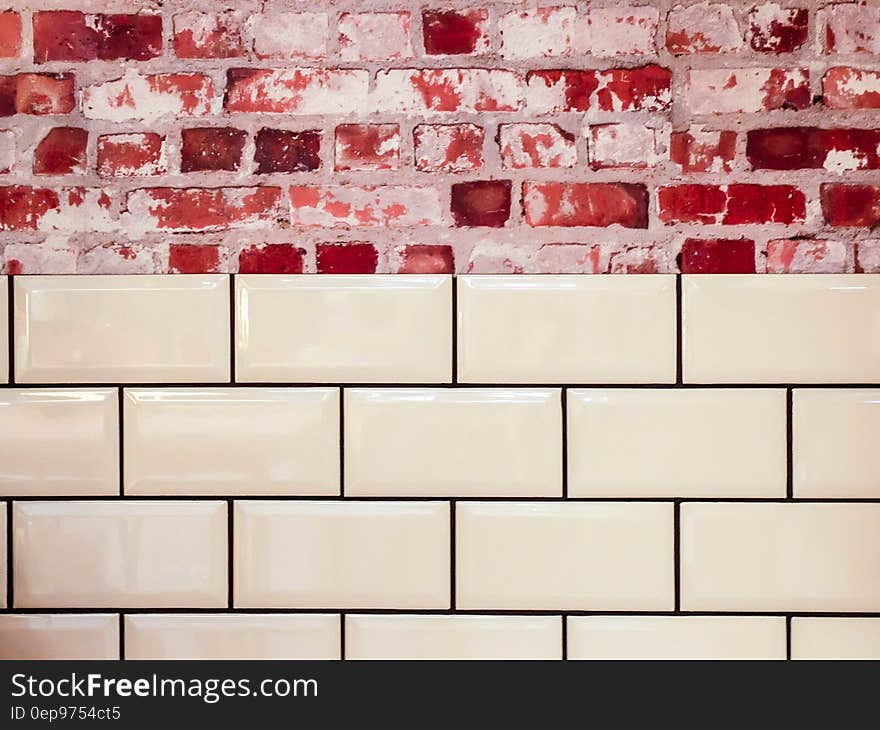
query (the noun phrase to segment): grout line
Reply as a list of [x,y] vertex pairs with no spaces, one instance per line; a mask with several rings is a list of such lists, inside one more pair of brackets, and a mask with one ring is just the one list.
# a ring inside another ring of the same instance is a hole
[[119,496],[125,497],[125,470],[124,415],[124,411],[125,389],[120,385],[117,392],[118,404],[118,440],[119,456],[118,460],[119,478]]
[[227,565],[228,572],[227,579],[227,605],[230,610],[234,608],[234,499],[227,499]]
[[794,458],[793,445],[793,390],[789,387],[786,391],[786,493],[788,499],[794,499],[794,480],[793,475],[794,471],[793,456]]
[[120,660],[125,660],[125,618],[124,614],[120,612],[118,617],[119,623],[118,627],[119,641],[119,646],[118,651]]
[[346,660],[346,645],[345,641],[346,633],[346,613],[341,611],[340,616],[340,660]]
[[453,499],[450,503],[450,608],[454,611],[456,607],[456,503]]
[[683,385],[683,337],[682,326],[683,318],[682,314],[683,310],[682,287],[682,275],[677,273],[676,278],[676,385],[679,386]]
[[6,344],[8,357],[8,386],[15,386],[14,329],[14,276],[10,274],[7,278],[7,330],[8,340]]
[[562,472],[562,499],[568,499],[568,429],[567,402],[568,392],[565,387],[561,391],[562,446],[561,462]]
[[561,629],[562,649],[562,653],[561,660],[568,660],[567,643],[568,619],[568,614],[564,614],[561,616],[562,624]]
[[230,293],[229,300],[230,356],[230,384],[236,384],[236,340],[235,335],[236,313],[235,290],[235,274],[229,274],[229,285]]
[[674,571],[674,609],[676,612],[680,611],[681,583],[681,547],[680,524],[680,512],[681,502],[677,500],[674,504]]
[[454,274],[451,281],[452,293],[452,321],[451,325],[452,335],[452,384],[458,384],[458,320],[457,322],[458,306],[457,297],[458,281]]
[[14,587],[13,572],[14,568],[13,549],[13,501],[9,499],[6,503],[6,560],[7,564],[6,579],[6,610],[11,611],[14,606]]
[[791,639],[792,617],[790,614],[785,617],[786,641],[786,659],[790,661],[792,657],[791,653],[792,643]]
[[115,387],[169,389],[215,388],[328,388],[333,387],[379,389],[482,389],[505,390],[560,389],[656,390],[661,389],[673,390],[678,389],[707,390],[716,389],[784,389],[788,388],[809,389],[837,389],[844,390],[880,388],[880,382],[850,383],[763,383],[759,382],[739,383],[714,382],[710,383],[613,383],[604,382],[582,383],[565,383],[561,382],[539,383],[496,382],[492,383],[464,382],[357,382],[311,381],[305,382],[275,381],[197,382],[59,382],[34,383],[0,383],[0,390],[13,387],[35,389],[80,388],[110,388]]
[[345,440],[344,436],[345,428],[345,388],[340,386],[339,391],[339,497],[345,498]]

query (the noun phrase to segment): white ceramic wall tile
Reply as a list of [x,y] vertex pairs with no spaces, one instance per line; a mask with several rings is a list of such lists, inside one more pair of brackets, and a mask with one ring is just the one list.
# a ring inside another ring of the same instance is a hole
[[673,506],[668,503],[462,502],[456,506],[456,605],[462,609],[563,610],[672,610],[674,601]]
[[226,382],[230,375],[229,277],[221,275],[133,276],[31,276],[14,278],[15,379],[21,383]]
[[0,383],[7,383],[9,379],[9,362],[8,339],[8,277],[4,276],[0,276]]
[[835,383],[880,381],[880,348],[877,344],[877,322],[880,317],[880,277],[869,275],[689,275],[683,276],[683,372],[685,383]]
[[8,571],[7,538],[7,511],[9,508],[6,502],[0,503],[0,608],[7,608],[7,598],[6,591]]
[[9,388],[0,390],[0,484],[0,495],[115,495],[119,493],[118,392],[116,388],[84,389],[48,388],[26,389]]
[[68,660],[119,659],[119,617],[115,614],[6,614],[0,616],[0,660]]
[[681,507],[681,607],[686,610],[852,612],[880,610],[880,504],[828,503],[683,503]]
[[335,495],[339,493],[339,391],[334,388],[171,388],[167,389],[127,389],[125,393],[125,491],[131,495]]
[[569,616],[567,631],[569,659],[637,659],[660,660],[702,659],[786,659],[786,630],[784,617],[762,616]]
[[557,389],[502,389],[434,388],[430,389],[354,389],[345,391],[345,483],[347,496],[562,496],[562,455],[561,392]]
[[791,628],[791,659],[854,659],[875,660],[880,659],[880,618],[874,617],[793,617]]
[[452,285],[450,276],[316,275],[289,276],[239,275],[236,279],[237,320],[236,325],[236,374],[240,382],[387,382],[450,382],[452,366]]
[[346,616],[346,659],[560,659],[562,654],[561,639],[561,616],[407,615],[350,615]]
[[139,614],[125,616],[125,650],[127,659],[338,659],[340,655],[340,620],[338,614]]
[[575,497],[784,497],[786,493],[786,397],[783,389],[585,389],[568,391],[568,494]]
[[880,498],[880,389],[796,389],[793,395],[793,435],[794,493],[795,497],[832,498]]
[[236,503],[234,521],[234,586],[236,607],[353,608],[399,608],[420,609],[449,607],[450,570],[449,559],[450,520],[448,502],[249,501]]
[[13,533],[14,598],[16,607],[225,607],[227,599],[227,519],[225,502],[141,501],[14,502]]
[[594,276],[539,276],[461,276],[458,281],[458,374],[460,382],[485,383],[673,383],[676,376],[676,277],[664,275]]

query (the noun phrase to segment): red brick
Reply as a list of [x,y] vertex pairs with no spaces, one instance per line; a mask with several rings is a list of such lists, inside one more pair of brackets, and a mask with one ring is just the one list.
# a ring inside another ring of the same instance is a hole
[[548,112],[587,111],[593,109],[601,111],[666,111],[671,103],[671,86],[672,74],[668,69],[653,65],[629,69],[611,69],[603,71],[583,70],[544,70],[532,71],[527,74],[527,106],[531,112]]
[[258,244],[249,246],[241,250],[239,254],[239,273],[248,274],[298,274],[303,272],[305,251],[292,244]]
[[874,185],[849,185],[833,183],[821,184],[820,191],[821,205],[825,221],[833,226],[848,227],[873,227],[880,223],[880,186]]
[[730,225],[760,223],[785,223],[804,222],[806,214],[806,200],[802,191],[790,185],[770,185],[734,184],[725,186],[688,184],[662,187],[658,190],[658,207],[660,219],[666,223],[691,222],[706,224],[725,224]]
[[240,15],[233,11],[216,13],[191,12],[175,14],[173,18],[174,35],[173,44],[175,55],[180,58],[229,58],[245,56],[245,52],[241,37],[241,22]]
[[228,228],[247,228],[272,227],[280,213],[281,189],[277,187],[203,188],[176,188],[158,187],[131,191],[126,198],[132,227],[146,231],[222,231]]
[[49,131],[37,146],[34,153],[33,172],[38,175],[51,175],[80,174],[85,172],[88,133],[85,129],[70,127],[56,127]]
[[376,111],[390,113],[457,112],[499,112],[518,111],[522,103],[521,76],[517,73],[504,69],[454,68],[439,69],[394,69],[378,72],[373,97]]
[[316,244],[316,260],[318,273],[327,274],[369,274],[375,272],[378,264],[378,254],[374,246],[368,243],[333,244]]
[[423,36],[425,51],[428,55],[450,55],[484,53],[490,48],[486,26],[489,13],[484,9],[470,9],[468,10],[427,10],[422,13]]
[[128,74],[119,79],[86,87],[82,94],[83,113],[86,118],[114,121],[125,121],[130,120],[151,121],[168,116],[179,117],[203,116],[212,113],[215,105],[215,90],[210,76],[198,73],[164,73],[148,75]]
[[400,185],[371,185],[365,186],[343,185],[310,186],[303,185],[290,187],[291,219],[292,225],[330,227],[401,227],[434,225],[442,223],[439,192],[435,187]]
[[510,216],[511,196],[511,180],[486,180],[452,184],[451,193],[451,211],[456,226],[463,227],[477,226],[496,227],[503,227]]
[[880,72],[846,67],[836,67],[828,70],[823,79],[823,100],[826,107],[837,109],[873,109],[880,108]]
[[789,53],[797,50],[804,45],[808,37],[809,11],[805,8],[784,8],[775,3],[766,3],[749,10],[747,38],[753,51],[768,53]]
[[207,127],[205,128],[192,128],[182,130],[181,162],[181,173],[204,171],[237,171],[240,165],[244,146],[247,139],[246,131],[225,127]]
[[423,124],[415,127],[413,133],[415,152],[415,165],[417,170],[425,172],[448,172],[452,173],[477,170],[483,166],[484,130],[475,124],[457,124],[447,125]]
[[255,140],[255,161],[257,165],[257,174],[287,173],[317,170],[320,166],[320,150],[321,132],[316,130],[297,132],[286,130],[263,128],[257,132]]
[[0,116],[10,116],[18,113],[34,115],[45,115],[68,114],[75,108],[75,83],[73,74],[24,73],[10,76],[0,76]]
[[405,246],[399,251],[400,263],[396,273],[403,274],[436,274],[455,273],[454,253],[452,247],[448,245],[433,245],[415,244]]
[[676,55],[696,53],[721,53],[738,51],[742,44],[742,37],[732,8],[726,4],[704,2],[699,4],[685,7],[677,6],[670,11],[667,20],[666,49]]
[[335,127],[335,170],[393,170],[399,168],[400,140],[400,129],[398,124],[346,124]]
[[146,60],[160,56],[162,48],[162,16],[143,14],[88,15],[77,11],[37,11],[33,17],[34,51],[34,62],[59,61],[119,60]]
[[851,2],[830,4],[820,9],[817,33],[823,39],[826,52],[847,54],[860,53],[880,54],[880,9],[874,1],[857,3]]
[[680,166],[682,172],[730,172],[735,154],[737,133],[732,131],[705,130],[698,125],[685,131],[672,133],[670,141],[670,160]]
[[376,13],[342,13],[339,18],[339,51],[342,61],[381,60],[391,60],[411,58],[413,54],[410,38],[410,29],[411,21],[409,12],[378,12]]
[[227,84],[224,105],[228,112],[274,113],[285,114],[325,114],[362,113],[367,104],[369,72],[365,70],[312,68],[300,69],[274,69],[235,68],[227,70]]
[[184,274],[215,273],[220,271],[220,247],[215,244],[177,244],[171,243],[169,249],[169,272],[173,274]]
[[128,134],[104,135],[99,137],[97,145],[97,173],[103,177],[116,177],[157,175],[166,172],[164,138],[156,133],[132,133]]
[[756,272],[755,245],[754,240],[744,239],[727,240],[723,239],[697,239],[689,238],[684,241],[681,252],[680,271],[686,274],[747,274]]
[[70,233],[107,231],[115,229],[115,223],[110,220],[108,213],[112,200],[105,190],[93,188],[73,187],[54,189],[37,188],[25,186],[0,187],[0,230],[23,230],[60,231]]
[[647,189],[643,184],[619,183],[575,183],[553,182],[526,182],[523,186],[523,201],[526,223],[531,226],[578,226],[603,227],[617,224],[629,228],[647,228],[648,218],[648,206]]
[[21,17],[17,12],[11,11],[4,11],[0,13],[0,57],[5,58],[13,58],[18,56],[21,50],[21,40],[22,28]]
[[553,124],[539,123],[500,124],[497,141],[501,152],[502,167],[508,169],[572,167],[577,163],[577,154],[574,135]]
[[675,273],[675,267],[667,247],[650,244],[646,245],[626,245],[621,250],[610,252],[607,271],[612,274],[648,274]]
[[821,168],[836,172],[860,169],[880,169],[880,156],[877,151],[880,146],[880,130],[868,129],[830,129],[810,127],[781,127],[779,128],[750,130],[747,134],[746,156],[754,169],[789,170],[811,168]]
[[855,254],[853,245],[840,241],[801,239],[770,240],[767,245],[767,273],[775,274],[790,273],[845,273],[853,271],[855,264]]
[[809,79],[809,71],[805,69],[759,68],[717,69],[703,69],[691,68],[687,73],[687,80],[679,96],[695,114],[749,113],[785,109],[799,110],[808,108],[812,102]]
[[59,191],[21,186],[0,187],[0,230],[8,231],[25,230],[38,230],[40,220],[47,212],[60,208],[60,196]]

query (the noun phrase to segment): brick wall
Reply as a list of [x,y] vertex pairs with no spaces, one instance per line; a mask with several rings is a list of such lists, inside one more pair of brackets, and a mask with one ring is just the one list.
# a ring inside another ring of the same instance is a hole
[[39,4],[11,0],[0,14],[0,245],[5,273],[322,272],[880,272],[880,242],[871,231],[880,220],[880,130],[875,128],[880,99],[880,5],[789,0],[778,3],[618,3],[448,2],[428,4],[404,0],[297,2],[238,0],[222,5],[204,0],[47,0]]

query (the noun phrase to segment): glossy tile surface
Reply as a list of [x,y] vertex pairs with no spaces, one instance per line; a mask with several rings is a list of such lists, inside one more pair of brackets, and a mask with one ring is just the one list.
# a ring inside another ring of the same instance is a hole
[[561,618],[556,616],[402,615],[347,615],[346,624],[346,659],[561,659]]
[[361,496],[562,496],[561,394],[558,389],[503,389],[438,388],[434,389],[352,389],[345,392],[345,448],[346,494]]
[[880,617],[793,617],[791,629],[791,649],[792,659],[851,659],[880,660]]
[[687,610],[860,612],[880,610],[880,504],[812,503],[767,504],[747,503],[686,503],[681,505],[681,607]]
[[236,277],[237,320],[236,325],[237,376],[241,382],[358,382],[449,382],[451,378],[452,286],[450,276],[316,275],[288,276],[240,275]]
[[796,389],[793,395],[794,494],[798,497],[859,498],[880,498],[880,389]]
[[14,591],[16,607],[214,607],[227,605],[227,530],[226,503],[215,501],[132,501],[18,502],[14,504]]
[[52,388],[18,389],[0,389],[0,478],[0,495],[26,496],[33,495],[115,495],[119,493],[118,392],[115,388],[82,389]]
[[568,391],[568,494],[577,497],[784,497],[786,493],[786,397],[783,389],[576,389]]
[[7,591],[2,589],[7,586],[8,572],[9,568],[8,564],[7,545],[7,511],[10,507],[4,502],[0,504],[0,608],[7,608]]
[[447,608],[449,604],[449,504],[442,502],[412,502],[236,501],[234,523],[234,583],[236,607],[351,608]]
[[676,320],[675,277],[663,275],[610,277],[541,275],[537,276],[463,276],[458,278],[458,373],[460,382],[483,383],[673,383],[676,369],[675,334]]
[[569,659],[679,660],[684,659],[786,659],[786,630],[784,617],[746,616],[569,616],[567,632]]
[[9,359],[8,336],[8,276],[0,276],[0,383],[7,383],[9,380]]
[[848,275],[687,275],[682,277],[683,295],[683,372],[685,382],[704,383],[855,383],[880,381],[880,336],[877,323],[880,318],[880,276]]
[[656,503],[462,502],[456,506],[456,572],[458,608],[499,609],[670,610],[673,606],[674,595],[673,554],[673,505]]
[[308,614],[146,614],[125,616],[126,659],[338,659],[340,652],[340,615]]
[[119,618],[117,614],[0,614],[0,660],[118,659],[119,646]]
[[125,490],[130,495],[263,495],[280,494],[303,495],[335,495],[339,493],[339,394],[336,388],[173,388],[165,389],[127,389],[125,393]]
[[229,277],[220,275],[194,275],[190,276],[36,276],[14,278],[16,382],[25,383],[223,382],[228,381],[230,372]]

